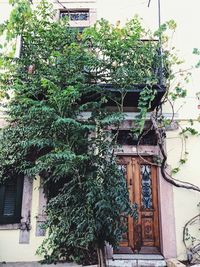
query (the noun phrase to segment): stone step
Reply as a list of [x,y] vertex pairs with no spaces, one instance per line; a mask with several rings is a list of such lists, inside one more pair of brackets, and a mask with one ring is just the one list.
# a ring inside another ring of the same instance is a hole
[[160,254],[113,254],[113,259],[116,260],[164,260],[164,257]]
[[108,261],[108,266],[111,267],[165,267],[166,265],[166,264],[165,260],[161,259],[154,260],[152,259],[113,259]]
[[[145,256],[147,255],[140,255],[141,257],[133,259],[133,258],[131,260],[131,256],[133,257],[133,255],[127,255],[124,254],[120,256],[120,254],[115,257],[127,258],[128,256],[128,259],[117,259],[107,260],[107,263],[109,267],[165,267],[166,265],[165,261],[162,259],[156,258],[154,255],[149,255],[146,259]],[[4,263],[0,263],[0,267],[82,267],[82,265],[78,265],[74,263],[59,263],[55,265],[53,264],[45,264],[41,265],[40,263],[36,262],[16,262],[10,263],[6,262]],[[86,267],[97,267],[97,265],[91,265],[89,266],[83,266]],[[135,254],[134,254],[135,257],[137,255]],[[154,258],[150,257],[154,256]]]

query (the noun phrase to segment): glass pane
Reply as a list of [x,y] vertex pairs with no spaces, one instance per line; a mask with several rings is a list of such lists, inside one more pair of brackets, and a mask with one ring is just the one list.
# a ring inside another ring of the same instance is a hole
[[142,208],[147,209],[151,209],[153,208],[152,203],[152,188],[151,171],[151,166],[149,165],[141,165],[141,175],[142,179],[141,183],[142,189]]
[[[126,215],[122,214],[121,218],[123,226],[123,230],[122,237],[120,241],[121,242],[128,242],[128,217]],[[127,166],[123,164],[118,164],[118,169],[122,174],[124,177],[124,181],[126,181],[126,170],[127,172],[126,168]]]
[[3,215],[8,216],[13,216],[14,214],[15,208],[15,204],[16,188],[16,184],[14,183],[10,183],[5,186],[5,194],[3,210]]
[[70,16],[70,20],[75,21],[79,20],[79,14],[77,13],[71,13]]
[[72,21],[87,21],[89,18],[89,11],[76,12],[72,11],[67,11],[69,12],[61,13],[61,17],[65,17],[65,16],[69,17],[69,20]]

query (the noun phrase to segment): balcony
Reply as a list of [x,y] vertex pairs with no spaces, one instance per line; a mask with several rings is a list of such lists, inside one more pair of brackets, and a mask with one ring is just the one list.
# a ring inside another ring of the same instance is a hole
[[[146,87],[151,88],[155,91],[155,97],[152,102],[149,111],[153,110],[160,104],[163,97],[166,92],[166,81],[169,74],[165,64],[166,54],[161,56],[161,52],[158,40],[152,40],[142,39],[135,42],[133,46],[129,45],[128,49],[122,51],[123,54],[117,63],[113,58],[117,57],[115,53],[109,57],[105,56],[102,51],[97,56],[92,64],[89,68],[85,67],[87,81],[94,89],[94,91],[90,90],[82,95],[82,103],[93,101],[98,101],[104,97],[107,99],[103,105],[114,110],[117,105],[118,100],[123,99],[123,105],[124,111],[137,111],[138,103],[141,91]],[[95,52],[96,47],[91,47],[91,51]]]
[[[144,84],[132,85],[131,88],[125,90],[115,87],[111,84],[96,84],[100,91],[96,91],[85,94],[81,101],[82,104],[89,102],[96,101],[100,100],[102,97],[106,96],[107,100],[107,102],[103,105],[110,108],[114,108],[117,107],[116,100],[121,98],[122,94],[124,95],[123,106],[125,111],[132,111],[130,110],[136,111],[136,109],[132,109],[137,107],[140,93],[146,85]],[[149,111],[151,111],[155,109],[161,102],[162,98],[164,95],[166,91],[166,86],[162,85],[156,85],[158,84],[152,86],[152,88],[156,91],[154,100],[152,101],[151,106]]]

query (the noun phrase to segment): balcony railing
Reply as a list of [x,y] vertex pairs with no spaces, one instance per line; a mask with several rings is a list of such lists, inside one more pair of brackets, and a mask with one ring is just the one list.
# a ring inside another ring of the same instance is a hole
[[[93,101],[99,99],[103,96],[107,96],[107,101],[106,106],[116,106],[116,99],[120,99],[123,94],[123,107],[137,107],[140,93],[146,87],[152,88],[155,92],[155,97],[151,104],[151,111],[160,104],[162,98],[166,92],[166,88],[165,84],[167,76],[168,75],[166,69],[164,72],[163,62],[161,62],[161,51],[159,48],[159,44],[157,40],[144,40],[139,40],[137,46],[132,48],[130,52],[130,58],[132,57],[131,53],[138,53],[137,61],[135,63],[135,67],[133,63],[133,58],[129,66],[127,62],[129,55],[125,55],[124,62],[120,64],[116,63],[113,66],[112,58],[105,57],[101,54],[97,61],[97,65],[95,69],[92,65],[91,69],[85,69],[86,75],[88,79],[88,83],[92,84],[98,88],[95,92],[91,92],[84,95],[83,102],[88,101]],[[152,54],[150,59],[144,56],[149,51],[154,48],[154,55]],[[150,42],[154,42],[154,46],[149,45]],[[145,45],[141,50],[139,45]],[[141,52],[145,51],[144,55]]]

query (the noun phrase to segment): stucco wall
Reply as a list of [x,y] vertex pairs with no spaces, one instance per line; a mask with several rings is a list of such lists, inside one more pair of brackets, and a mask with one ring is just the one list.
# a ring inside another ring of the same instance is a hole
[[[199,213],[199,209],[197,205],[200,201],[200,193],[185,189],[173,187],[174,197],[175,227],[176,231],[177,249],[177,254],[178,258],[182,259],[186,257],[186,253],[184,245],[182,241],[183,239],[183,228],[186,222]],[[188,139],[186,143],[187,151],[189,152],[188,159],[187,163],[183,165],[180,170],[174,177],[183,181],[192,183],[200,187],[199,170],[200,162],[199,158],[200,144],[200,136],[193,136]],[[177,130],[174,132],[167,132],[167,148],[168,162],[171,168],[177,167],[181,156],[183,144]],[[192,234],[197,237],[200,234],[198,230],[199,226],[197,224],[197,227],[193,227]],[[187,121],[183,122],[182,120],[181,125],[183,127],[190,126]],[[200,132],[200,127],[199,123],[195,123],[195,128]]]
[[39,203],[39,190],[38,190],[40,182],[38,178],[37,180],[34,180],[33,185],[32,203],[31,210],[31,222],[30,239],[30,243],[28,244],[19,244],[19,242],[20,230],[0,230],[0,262],[5,261],[11,262],[14,261],[36,261],[40,259],[40,257],[35,255],[35,253],[43,238],[44,237],[37,237],[35,236],[36,228],[36,216],[38,215]]

